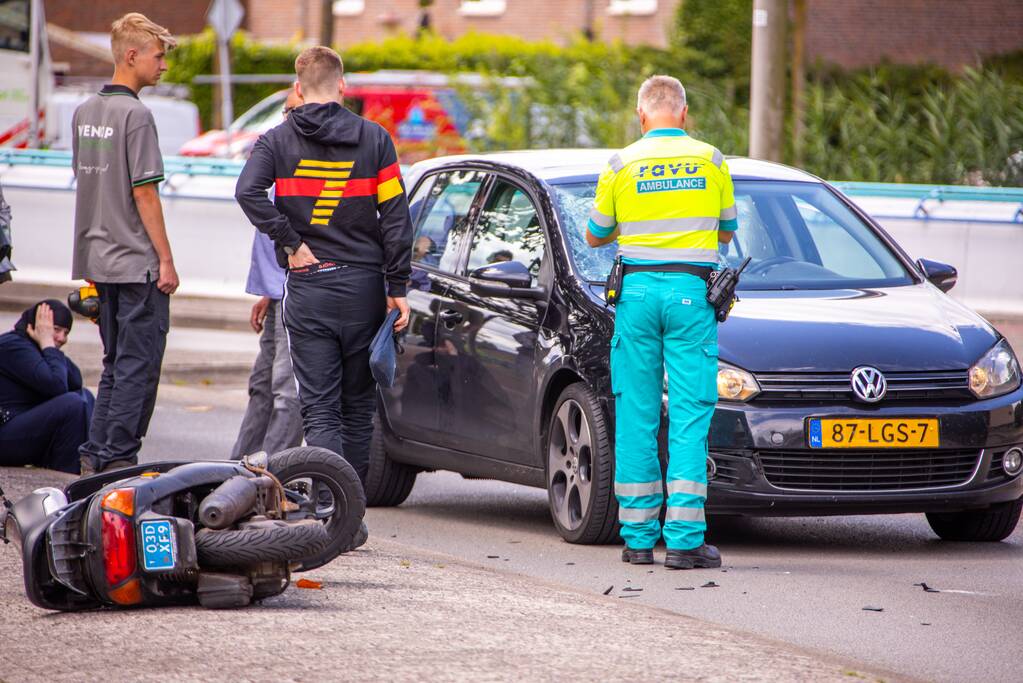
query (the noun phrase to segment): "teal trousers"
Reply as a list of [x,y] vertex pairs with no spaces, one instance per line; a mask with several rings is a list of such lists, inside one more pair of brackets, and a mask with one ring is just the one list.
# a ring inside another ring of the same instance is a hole
[[[707,437],[717,397],[717,329],[714,312],[706,300],[706,284],[698,277],[684,273],[637,272],[626,275],[616,310],[615,332],[611,344],[611,380],[616,412],[615,447],[616,451],[615,492],[618,501],[621,535],[630,549],[652,549],[661,536],[660,511],[667,490],[667,506],[662,536],[668,549],[690,550],[704,543],[705,520]],[[657,440],[666,381],[668,398],[669,452],[666,481],[662,479]]]

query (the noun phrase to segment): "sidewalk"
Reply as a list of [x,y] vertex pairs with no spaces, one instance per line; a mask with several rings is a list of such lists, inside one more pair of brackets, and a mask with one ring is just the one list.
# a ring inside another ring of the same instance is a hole
[[[810,681],[897,680],[891,675],[865,672],[849,664],[614,597],[597,596],[415,550],[371,535],[367,546],[303,576],[323,582],[323,590],[288,589],[284,594],[243,610],[207,611],[197,607],[57,614],[35,608],[24,598],[19,555],[13,546],[0,547],[0,644],[0,680],[36,681],[335,680],[383,681],[404,680],[447,681],[591,680]],[[42,470],[0,468],[0,483],[13,499],[41,485],[58,485],[72,477]]]

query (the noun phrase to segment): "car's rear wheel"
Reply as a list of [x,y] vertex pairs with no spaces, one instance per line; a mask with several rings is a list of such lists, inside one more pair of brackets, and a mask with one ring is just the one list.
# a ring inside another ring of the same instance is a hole
[[618,507],[613,492],[613,457],[607,420],[595,396],[580,382],[566,388],[559,397],[549,418],[545,447],[549,504],[555,527],[565,540],[572,543],[589,544],[609,543],[618,539],[617,526]]
[[993,505],[986,509],[965,511],[950,513],[928,513],[926,517],[932,529],[941,539],[951,541],[996,542],[1002,541],[1014,532],[1023,510],[1023,498],[1012,501]]
[[388,507],[400,505],[409,495],[415,483],[418,471],[410,466],[393,461],[388,455],[383,441],[382,426],[378,416],[374,421],[374,429],[371,443],[369,468],[366,479],[365,490],[368,507]]

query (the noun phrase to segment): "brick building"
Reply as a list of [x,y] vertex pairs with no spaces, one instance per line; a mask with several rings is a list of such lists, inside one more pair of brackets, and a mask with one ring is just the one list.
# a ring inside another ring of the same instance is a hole
[[[898,63],[934,63],[953,69],[976,62],[979,57],[1023,49],[1023,0],[808,0],[806,50],[808,62],[853,67],[868,66],[886,60]],[[435,0],[429,11],[434,32],[451,39],[470,31],[522,36],[526,40],[550,40],[563,43],[590,30],[599,39],[662,46],[669,42],[676,9],[682,0]],[[112,20],[128,11],[141,11],[181,36],[202,30],[210,0],[107,0],[88,2],[80,0],[44,0],[49,23],[84,34],[98,46],[108,46],[105,35]],[[415,32],[422,16],[418,0],[334,0],[335,38],[339,46]],[[243,26],[258,39],[273,41],[314,41],[318,35],[321,0],[241,0],[247,11]],[[51,42],[54,61],[69,63],[72,74],[108,74],[110,66]]]
[[205,15],[211,0],[174,0],[167,2],[148,0],[44,0],[44,10],[47,23],[80,34],[75,38],[93,47],[90,51],[71,48],[51,31],[50,49],[53,63],[67,65],[67,74],[77,76],[105,76],[112,72],[112,64],[98,55],[109,51],[109,32],[112,21],[129,12],[138,11],[144,13],[152,20],[167,27],[176,35],[185,35],[201,32],[205,24]]

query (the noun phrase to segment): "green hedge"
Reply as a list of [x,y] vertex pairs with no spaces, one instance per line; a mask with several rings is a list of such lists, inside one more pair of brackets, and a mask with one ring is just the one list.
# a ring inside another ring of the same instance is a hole
[[[448,73],[476,72],[495,77],[522,76],[525,86],[511,91],[494,86],[462,96],[473,118],[470,143],[475,150],[576,146],[622,147],[639,135],[634,113],[636,89],[644,78],[657,72],[677,75],[687,87],[690,106],[690,132],[731,154],[745,154],[748,146],[748,68],[733,54],[747,48],[725,41],[713,50],[696,51],[697,37],[709,35],[695,13],[689,25],[693,33],[668,50],[579,40],[564,48],[549,42],[530,43],[514,37],[472,34],[450,41],[429,35],[418,39],[399,37],[347,47],[342,52],[347,72],[387,69],[417,69]],[[891,182],[1023,184],[1020,160],[1009,160],[1023,149],[1023,81],[1012,67],[1018,59],[954,76],[933,67],[885,67],[852,74],[819,70],[808,85],[802,167],[831,179]],[[291,73],[298,47],[260,44],[240,34],[232,41],[232,62],[235,73]],[[214,37],[207,33],[186,40],[171,55],[167,81],[190,84],[194,75],[213,73]],[[235,113],[240,113],[280,87],[279,84],[235,86]],[[211,86],[191,86],[205,126],[209,126],[213,104]],[[750,0],[730,0],[741,13]]]

